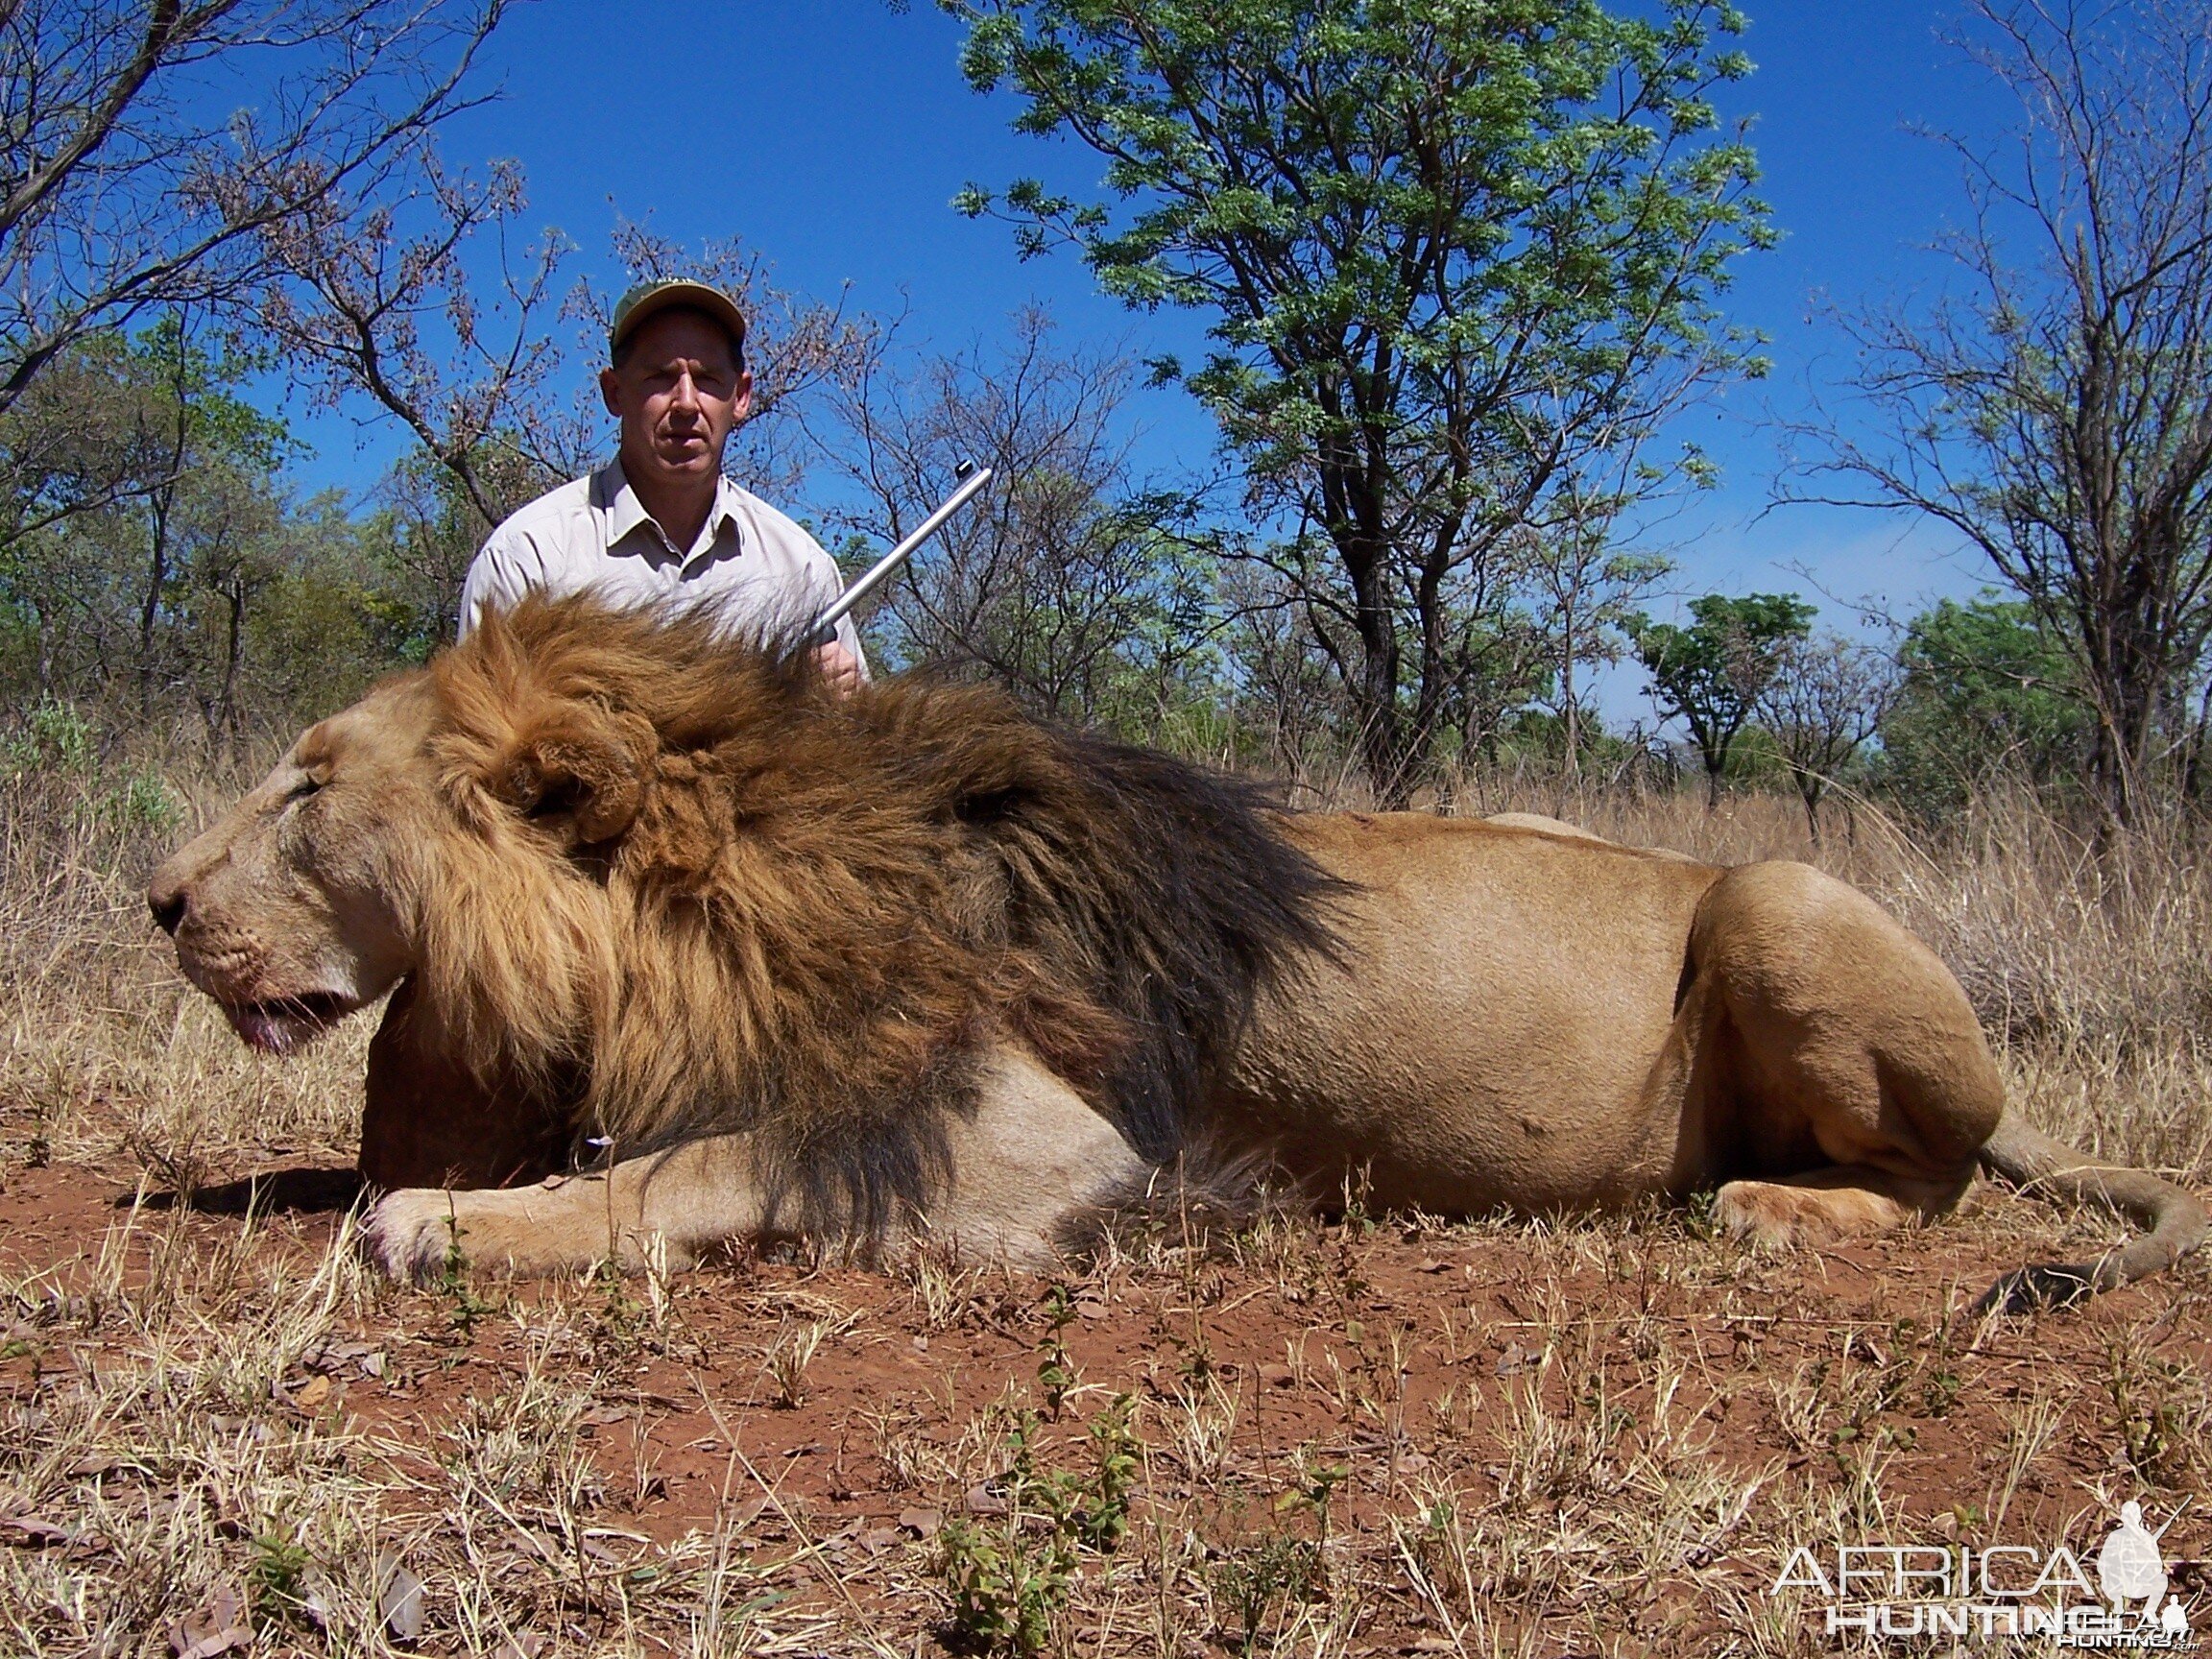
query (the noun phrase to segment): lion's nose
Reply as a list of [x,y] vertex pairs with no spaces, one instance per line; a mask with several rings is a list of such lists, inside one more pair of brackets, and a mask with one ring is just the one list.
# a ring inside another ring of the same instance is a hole
[[187,894],[181,883],[172,886],[157,882],[149,889],[148,902],[154,920],[167,934],[174,935],[184,917],[187,906]]

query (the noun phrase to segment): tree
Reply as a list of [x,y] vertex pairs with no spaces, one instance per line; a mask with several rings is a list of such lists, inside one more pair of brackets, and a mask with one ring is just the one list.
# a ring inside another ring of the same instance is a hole
[[[172,312],[132,345],[129,366],[150,384],[152,409],[140,417],[154,438],[149,467],[137,493],[144,520],[147,572],[139,608],[137,684],[140,718],[152,717],[157,673],[156,628],[178,567],[177,550],[191,532],[194,512],[211,503],[226,529],[241,520],[241,511],[233,502],[240,482],[264,483],[279,465],[290,440],[281,424],[255,411],[236,392],[259,362],[234,353],[214,354],[193,338],[184,316]],[[236,543],[237,534],[218,535],[217,541]],[[235,556],[225,555],[241,570],[246,567]],[[242,613],[243,590],[235,603]]]
[[1532,539],[1529,584],[1541,607],[1540,627],[1550,645],[1547,655],[1553,687],[1551,704],[1561,722],[1566,770],[1570,779],[1578,776],[1583,732],[1578,669],[1619,661],[1621,631],[1635,613],[1636,603],[1673,569],[1671,561],[1661,556],[1620,548],[1610,538],[1619,509],[1612,499],[1599,499],[1577,514],[1571,493],[1551,533]]
[[2077,659],[2065,645],[2041,627],[2028,604],[1988,594],[1970,602],[1945,600],[1911,621],[1897,654],[1900,681],[1880,731],[1887,786],[1918,810],[1937,816],[1957,808],[1971,789],[1989,778],[2008,774],[2040,782],[2082,774],[2093,722],[2076,686]]
[[1823,798],[1847,770],[1862,761],[1867,745],[1881,730],[1898,681],[1896,663],[1887,654],[1831,632],[1819,638],[1802,637],[1784,641],[1773,676],[1756,701],[1759,718],[1775,744],[1803,804],[1811,839],[1816,847],[1820,840],[1819,807]]
[[[547,325],[559,303],[554,280],[570,247],[551,229],[532,248],[514,250],[508,237],[526,201],[520,168],[501,161],[481,178],[451,176],[432,165],[417,197],[400,206],[333,193],[309,210],[269,227],[264,235],[269,259],[282,276],[259,297],[257,325],[323,405],[337,408],[359,397],[407,428],[425,454],[450,473],[479,520],[478,537],[559,478],[541,456],[558,411],[546,390],[562,356]],[[498,249],[488,296],[471,278],[463,252],[479,233],[489,233]]]
[[0,413],[12,408],[48,366],[89,338],[180,307],[235,315],[255,307],[279,275],[267,233],[330,203],[403,198],[422,177],[438,128],[480,100],[467,89],[476,55],[505,12],[498,0],[25,0],[0,9]]
[[125,367],[129,342],[118,333],[90,336],[51,359],[35,382],[0,417],[0,558],[20,540],[34,538],[74,517],[135,501],[169,477],[160,464],[162,427],[147,377]]
[[1312,635],[1295,592],[1271,573],[1252,564],[1229,563],[1222,567],[1220,596],[1224,613],[1223,645],[1231,752],[1250,763],[1286,772],[1293,781],[1304,782],[1322,771],[1338,772],[1345,751],[1344,734],[1357,731],[1349,716],[1342,685]]
[[1973,223],[1947,242],[1968,287],[1965,298],[1878,313],[1858,323],[1867,366],[1856,385],[1876,417],[1877,437],[1851,437],[1838,423],[1817,431],[1812,474],[1858,478],[1864,493],[1800,495],[1925,513],[1963,535],[2075,660],[2072,682],[2094,716],[2089,777],[2109,826],[2134,824],[2161,755],[2160,730],[2212,635],[2212,21],[2201,5],[2156,1],[2106,12],[2016,0],[1980,0],[1964,47],[2019,103],[2018,128],[1985,152],[1954,139],[1964,161]]
[[[420,446],[397,463],[375,488],[375,532],[382,548],[380,563],[389,576],[377,594],[378,619],[395,660],[419,663],[457,637],[462,589],[467,571],[492,527],[458,472]],[[513,450],[495,449],[469,457],[469,473],[493,500],[522,498],[546,473]]]
[[885,606],[892,652],[905,663],[997,683],[1046,718],[1149,730],[1181,690],[1185,675],[1205,656],[1211,568],[1197,551],[1167,533],[1174,501],[1138,489],[1131,478],[1123,410],[1138,368],[1114,349],[1059,349],[1050,317],[1034,308],[1018,313],[1004,349],[924,356],[904,365],[878,353],[858,360],[830,404],[837,430],[823,443],[825,459],[857,490],[859,503],[826,515],[870,559],[902,536],[949,493],[961,460],[991,466],[997,478],[987,497],[951,522],[909,563]]
[[[1745,59],[1716,44],[1743,25],[1727,6],[1668,0],[1656,16],[1616,16],[1577,0],[942,0],[970,25],[963,64],[974,87],[1018,94],[1020,132],[1072,136],[1105,158],[1104,191],[1124,212],[1019,180],[1000,197],[972,185],[957,204],[1013,219],[1024,256],[1072,244],[1110,292],[1138,307],[1185,304],[1210,313],[1214,351],[1188,379],[1243,460],[1254,514],[1288,534],[1253,550],[1293,592],[1345,685],[1368,771],[1384,800],[1401,800],[1480,675],[1495,630],[1463,624],[1502,591],[1515,536],[1546,523],[1555,496],[1596,457],[1636,453],[1686,402],[1751,361],[1713,310],[1734,255],[1769,239],[1742,134],[1712,138],[1711,88],[1748,72]],[[1670,464],[1637,474],[1640,489],[1659,489],[1680,470]]]
[[288,446],[282,425],[249,406],[240,394],[257,362],[203,342],[181,315],[171,313],[132,339],[99,334],[78,342],[0,420],[0,442],[18,488],[13,522],[0,522],[0,584],[39,638],[40,689],[50,691],[55,661],[53,631],[63,623],[87,631],[104,671],[130,678],[140,719],[146,719],[177,667],[169,612],[189,562],[185,552],[201,513],[233,471],[265,486]]
[[1789,649],[1807,636],[1815,609],[1794,595],[1751,594],[1737,598],[1709,593],[1691,602],[1692,625],[1685,627],[1636,618],[1629,630],[1642,664],[1650,677],[1650,692],[1664,718],[1681,717],[1698,747],[1706,772],[1708,808],[1718,805],[1722,779],[1732,747],[1782,666]]
[[[191,533],[183,547],[188,557],[188,590],[180,609],[186,613],[185,641],[198,648],[184,673],[209,739],[236,747],[242,736],[246,711],[242,684],[249,649],[249,622],[257,619],[258,601],[282,576],[284,513],[262,478],[236,468],[223,467],[197,475]],[[150,698],[141,705],[150,715]]]

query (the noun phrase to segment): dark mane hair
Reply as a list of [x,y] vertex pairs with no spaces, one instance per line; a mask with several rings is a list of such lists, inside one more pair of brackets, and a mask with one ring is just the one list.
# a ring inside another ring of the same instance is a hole
[[799,653],[718,635],[702,617],[657,619],[572,600],[533,599],[486,622],[432,666],[438,710],[428,748],[462,827],[422,906],[422,986],[471,1050],[570,1112],[579,1138],[609,1137],[623,1157],[704,1134],[748,1130],[804,1227],[866,1234],[923,1205],[947,1172],[946,1114],[972,1109],[976,1065],[996,1041],[1020,1041],[1106,1115],[1146,1158],[1166,1162],[1190,1142],[1195,1113],[1262,995],[1334,946],[1327,911],[1338,885],[1283,834],[1281,817],[1254,786],[1141,748],[1040,725],[997,692],[896,680],[834,697]]

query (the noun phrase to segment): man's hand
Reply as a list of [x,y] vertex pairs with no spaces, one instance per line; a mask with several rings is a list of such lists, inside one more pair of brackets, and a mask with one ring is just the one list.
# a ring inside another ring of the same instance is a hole
[[840,642],[833,640],[815,649],[814,658],[817,667],[833,691],[842,696],[852,694],[861,684],[860,666],[857,658]]

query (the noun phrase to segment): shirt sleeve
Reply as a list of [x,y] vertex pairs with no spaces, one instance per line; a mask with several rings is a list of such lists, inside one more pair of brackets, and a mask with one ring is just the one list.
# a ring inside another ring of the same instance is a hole
[[532,586],[525,572],[525,565],[536,565],[528,538],[503,525],[494,530],[470,564],[464,579],[458,620],[458,635],[465,638],[479,624],[487,611],[512,608]]
[[[843,591],[844,580],[837,563],[821,544],[794,522],[790,531],[806,548],[805,563],[812,566],[812,573],[822,595],[813,607],[817,614]],[[872,672],[853,617],[849,613],[834,625],[835,639],[854,658],[862,683],[872,680]]]

